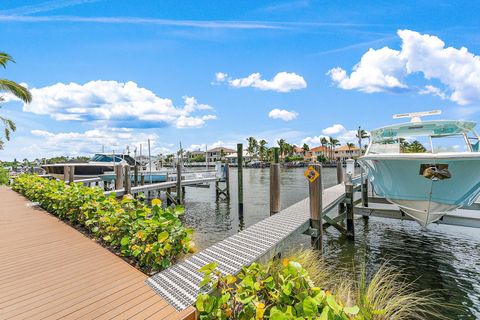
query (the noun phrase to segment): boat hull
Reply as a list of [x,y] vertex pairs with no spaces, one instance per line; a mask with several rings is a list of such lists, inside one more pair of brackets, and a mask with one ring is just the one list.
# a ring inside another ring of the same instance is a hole
[[[74,165],[74,178],[75,180],[79,179],[83,179],[97,177],[104,174],[106,172],[111,171],[114,169],[113,165],[102,165],[94,164],[96,165],[80,164],[76,164],[72,163],[68,165]],[[46,173],[58,179],[64,180],[64,165],[43,165],[42,167],[45,169]]]
[[477,197],[480,191],[480,155],[471,153],[464,155],[460,154],[442,155],[423,154],[369,155],[360,158],[359,162],[366,169],[368,177],[374,188],[376,194],[385,198],[400,207],[401,210],[424,226],[439,219],[448,212],[465,205],[470,205]]

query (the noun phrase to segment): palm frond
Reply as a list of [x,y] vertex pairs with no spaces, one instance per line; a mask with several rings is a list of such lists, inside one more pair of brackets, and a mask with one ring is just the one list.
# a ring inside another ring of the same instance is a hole
[[5,53],[1,52],[0,53],[0,66],[6,68],[7,63],[10,62],[15,62],[11,56]]
[[4,135],[6,140],[9,141],[10,139],[10,132],[12,131],[16,131],[16,127],[15,123],[11,120],[0,116],[0,121],[3,122],[4,126]]
[[17,83],[13,81],[5,79],[0,79],[0,91],[5,91],[9,92],[13,94],[24,102],[26,103],[30,103],[32,99],[31,93],[30,93],[28,89]]

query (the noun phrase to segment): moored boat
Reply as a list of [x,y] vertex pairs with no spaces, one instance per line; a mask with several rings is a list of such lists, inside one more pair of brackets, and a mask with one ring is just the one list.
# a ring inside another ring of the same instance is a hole
[[413,118],[411,122],[382,127],[371,132],[371,139],[365,155],[359,158],[360,164],[366,169],[368,176],[378,195],[397,205],[402,211],[424,226],[440,219],[448,212],[463,206],[469,205],[478,197],[480,190],[480,167],[479,136],[474,130],[476,123],[471,121],[444,120],[426,121],[421,121],[420,116],[437,114],[441,112],[427,112],[397,115],[393,118],[401,118],[408,117]]

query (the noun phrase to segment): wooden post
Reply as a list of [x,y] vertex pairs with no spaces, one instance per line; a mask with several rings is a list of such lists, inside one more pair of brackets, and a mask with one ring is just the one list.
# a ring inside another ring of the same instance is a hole
[[226,163],[225,166],[225,179],[226,189],[227,199],[230,199],[230,191],[229,174],[229,163]]
[[[340,184],[344,182],[344,174],[343,165],[339,157],[337,160],[336,174],[337,172],[337,184]],[[345,203],[341,202],[338,206],[338,213],[340,214],[344,212],[345,210]]]
[[280,201],[280,166],[278,156],[278,148],[275,148],[274,150],[275,158],[274,156],[275,162],[270,164],[270,215],[280,212],[281,208]]
[[349,174],[347,174],[345,184],[345,201],[347,214],[346,215],[347,233],[346,231],[347,239],[352,240],[354,240],[354,204],[352,176]]
[[119,165],[115,165],[116,169],[115,171],[116,175],[115,184],[115,190],[118,190],[123,188],[124,181],[123,176],[124,172],[122,166],[123,165],[117,164]]
[[323,251],[323,245],[322,240],[323,236],[322,197],[322,168],[321,164],[313,164],[312,167],[320,174],[313,182],[309,182],[309,189],[310,211],[310,227],[316,234],[311,237],[312,246],[321,252]]
[[363,183],[362,194],[362,203],[364,207],[368,207],[368,179],[366,179],[365,182],[361,182]]
[[124,184],[125,194],[131,194],[131,182],[130,173],[130,169],[129,165],[126,165],[124,168],[124,177],[125,175]]
[[180,205],[184,204],[183,203],[183,197],[181,185],[182,174],[181,165],[179,162],[177,165],[177,178],[176,183],[177,203]]
[[64,182],[67,183],[70,181],[70,177],[69,179],[70,174],[70,170],[69,166],[65,165],[64,168]]
[[69,183],[73,183],[74,182],[75,172],[75,166],[70,166],[70,172],[69,179]]
[[339,157],[337,160],[337,166],[336,170],[337,176],[337,184],[343,183],[344,179],[343,165]]
[[134,169],[134,186],[138,186],[138,166],[139,165],[135,164]]
[[237,169],[238,175],[238,198],[239,214],[243,215],[243,144],[239,143],[238,145],[237,143],[237,159],[238,171]]
[[142,173],[141,178],[141,185],[144,186],[145,184],[145,177]]

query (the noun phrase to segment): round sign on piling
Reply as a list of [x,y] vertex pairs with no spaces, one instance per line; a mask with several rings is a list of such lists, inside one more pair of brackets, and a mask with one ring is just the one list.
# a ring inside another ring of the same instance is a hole
[[305,172],[304,173],[305,177],[312,183],[318,178],[320,174],[319,173],[313,166],[309,166]]

